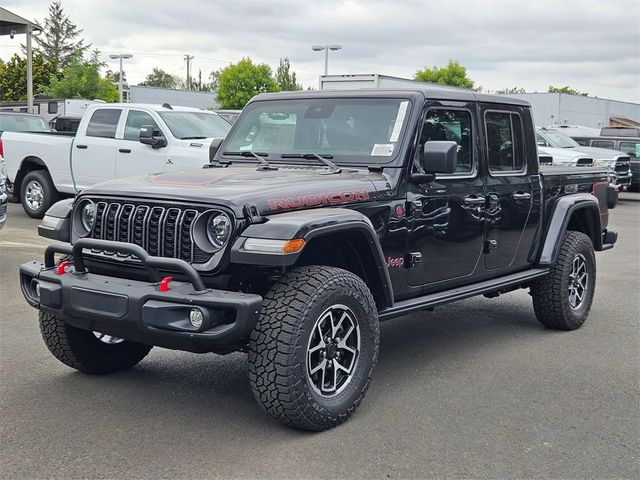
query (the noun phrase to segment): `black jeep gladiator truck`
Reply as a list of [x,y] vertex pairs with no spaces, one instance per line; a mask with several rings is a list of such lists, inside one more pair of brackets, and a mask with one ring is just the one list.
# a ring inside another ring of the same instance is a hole
[[568,330],[580,328],[590,311],[596,282],[595,252],[612,248],[618,235],[607,227],[607,172],[596,168],[553,168],[540,172],[530,106],[521,100],[429,85],[405,90],[322,91],[257,95],[246,107],[224,141],[211,144],[211,163],[201,170],[163,173],[112,181],[87,188],[74,198],[54,204],[43,220],[39,234],[60,241],[46,248],[44,260],[21,265],[21,286],[27,302],[39,310],[40,327],[46,345],[59,361],[88,374],[104,374],[131,368],[155,346],[201,353],[248,352],[249,380],[258,404],[272,416],[302,430],[320,431],[339,425],[352,415],[367,390],[379,352],[379,322],[476,295],[491,297],[520,288],[530,288],[536,317],[544,327]]

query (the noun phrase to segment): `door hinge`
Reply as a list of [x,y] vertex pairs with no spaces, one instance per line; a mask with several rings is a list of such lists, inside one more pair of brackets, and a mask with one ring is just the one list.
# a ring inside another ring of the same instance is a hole
[[414,267],[422,262],[422,256],[421,252],[411,252],[407,254],[407,259],[405,263],[405,268],[414,268]]
[[484,253],[490,253],[497,249],[498,244],[497,240],[486,240],[484,243]]

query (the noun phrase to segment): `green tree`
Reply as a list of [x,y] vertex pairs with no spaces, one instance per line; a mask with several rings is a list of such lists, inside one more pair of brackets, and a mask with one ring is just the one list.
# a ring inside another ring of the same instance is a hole
[[282,91],[295,91],[303,89],[302,85],[297,83],[296,73],[290,71],[290,64],[289,59],[285,57],[280,59],[279,65],[276,71],[275,78],[277,84]]
[[63,75],[59,78],[52,76],[48,87],[44,89],[44,93],[54,97],[63,98],[72,98],[99,99],[108,102],[117,102],[119,98],[118,88],[108,79],[100,76],[100,68],[104,65],[97,60],[97,52],[94,52],[90,60],[85,60],[79,57],[75,57],[65,69]]
[[559,93],[573,95],[588,96],[588,92],[580,92],[572,87],[566,86],[561,87],[549,86],[548,92],[551,93]]
[[[15,53],[7,62],[0,63],[0,101],[13,101],[26,100],[27,95],[26,76],[27,68],[26,59]],[[51,76],[57,73],[52,64],[39,52],[35,52],[33,56],[33,87],[35,93],[43,93],[43,90],[49,85]]]
[[35,43],[35,49],[43,54],[48,61],[52,63],[57,72],[61,73],[70,64],[74,58],[84,55],[90,46],[84,43],[84,39],[80,36],[83,30],[78,28],[65,13],[60,1],[53,1],[49,6],[49,16],[42,22],[43,29],[42,34],[33,36]]
[[242,109],[251,98],[259,93],[280,91],[278,85],[272,76],[271,68],[265,64],[254,64],[250,58],[243,58],[242,60],[225,68],[220,72],[217,93],[217,101],[221,109]]
[[447,66],[443,67],[434,66],[430,68],[426,66],[423,70],[419,70],[414,74],[414,79],[417,80],[431,83],[447,85],[472,89],[474,86],[474,81],[468,78],[466,68],[457,61],[453,60],[449,60]]
[[138,85],[145,86],[163,88],[180,88],[182,85],[182,81],[177,77],[165,71],[160,68],[153,68],[151,73],[147,75],[144,81]]
[[498,94],[522,94],[527,93],[524,88],[520,88],[516,86],[517,87],[509,87],[501,89],[496,90],[495,93]]

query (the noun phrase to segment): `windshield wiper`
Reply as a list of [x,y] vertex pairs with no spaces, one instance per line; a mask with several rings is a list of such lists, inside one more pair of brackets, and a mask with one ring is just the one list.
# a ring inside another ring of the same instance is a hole
[[269,155],[266,153],[258,152],[258,153],[251,151],[237,151],[239,152],[224,151],[222,155],[234,155],[246,157],[253,157],[259,161],[260,165],[258,168],[260,170],[278,170],[278,167],[271,165],[268,161],[263,158]]
[[281,154],[281,158],[289,158],[316,159],[320,161],[331,169],[331,173],[341,173],[342,169],[330,160],[328,159],[333,158],[333,155],[326,154],[321,156],[321,155],[314,153],[305,153],[301,154]]
[[181,140],[190,140],[201,139],[205,139],[209,137],[203,136],[186,136],[184,137],[180,137]]

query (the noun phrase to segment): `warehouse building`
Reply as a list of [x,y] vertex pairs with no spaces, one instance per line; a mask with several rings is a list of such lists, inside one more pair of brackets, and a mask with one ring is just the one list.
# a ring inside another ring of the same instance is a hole
[[[509,96],[523,99],[531,103],[536,126],[563,125],[577,125],[599,129],[606,126],[640,126],[640,104],[585,96],[553,93],[528,93],[524,94],[510,94]],[[424,83],[415,80],[378,74],[357,74],[353,75],[320,75],[319,84],[320,89],[384,88],[410,88],[415,85]]]

